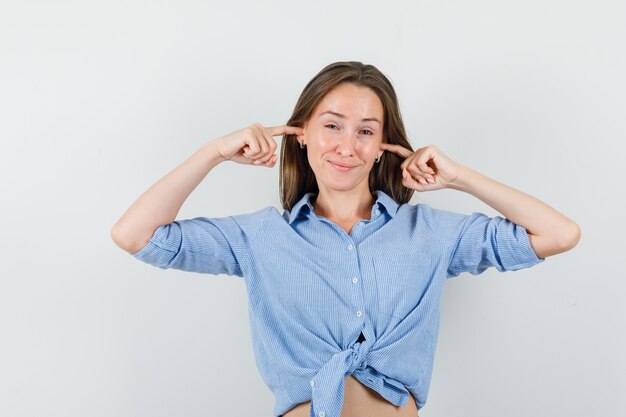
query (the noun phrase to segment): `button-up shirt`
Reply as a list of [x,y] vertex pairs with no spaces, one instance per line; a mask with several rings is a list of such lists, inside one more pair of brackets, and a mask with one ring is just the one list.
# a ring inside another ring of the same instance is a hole
[[381,190],[376,190],[370,219],[360,219],[348,233],[338,225],[314,212],[312,202],[316,195],[308,192],[292,208],[281,213],[271,205],[255,212],[216,218],[199,217],[175,221],[157,228],[146,246],[132,256],[162,269],[171,268],[194,272],[242,277],[247,289],[252,343],[257,366],[264,381],[275,396],[274,415],[279,417],[300,403],[311,400],[310,417],[339,417],[343,408],[345,378],[350,375],[396,406],[406,406],[409,394],[413,396],[418,410],[426,403],[432,371],[440,317],[440,303],[444,281],[463,272],[478,275],[491,266],[500,271],[515,271],[542,262],[531,248],[525,228],[499,216],[491,217],[475,211],[469,215],[433,208],[426,204],[399,204]]

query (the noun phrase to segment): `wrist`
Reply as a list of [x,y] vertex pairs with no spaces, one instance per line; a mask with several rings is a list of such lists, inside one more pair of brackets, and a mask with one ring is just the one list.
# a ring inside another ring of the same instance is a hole
[[201,147],[200,151],[209,162],[210,165],[213,166],[217,165],[222,162],[226,161],[227,159],[223,157],[219,150],[219,145],[217,141],[213,140],[206,143]]
[[467,192],[472,182],[478,174],[477,172],[468,167],[460,164],[457,171],[458,173],[457,177],[453,181],[449,183],[447,188],[454,189],[454,190]]

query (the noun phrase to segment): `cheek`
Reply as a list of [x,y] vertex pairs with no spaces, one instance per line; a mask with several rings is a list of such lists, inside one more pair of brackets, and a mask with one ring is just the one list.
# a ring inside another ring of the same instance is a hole
[[363,143],[361,147],[359,149],[360,154],[365,158],[369,159],[371,157],[376,155],[380,148],[379,143]]
[[314,145],[316,149],[321,150],[326,150],[334,146],[334,139],[332,136],[328,135],[320,134],[320,135],[316,136],[313,142]]
[[321,156],[328,152],[332,151],[337,146],[333,138],[326,135],[315,135],[317,136],[310,137],[307,143],[308,150],[307,152],[312,156]]

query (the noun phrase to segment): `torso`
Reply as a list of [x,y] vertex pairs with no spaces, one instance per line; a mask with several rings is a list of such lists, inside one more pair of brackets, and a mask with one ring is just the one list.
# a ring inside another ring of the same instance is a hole
[[[340,417],[419,417],[414,399],[410,394],[405,406],[396,406],[386,400],[379,394],[375,391],[364,385],[351,375],[345,378],[344,385],[344,403]],[[308,401],[297,405],[284,414],[283,417],[310,417],[310,403],[312,402]],[[331,220],[337,224],[349,234],[355,223],[362,219],[369,220],[369,213],[350,221],[344,222],[339,222]]]
[[[345,378],[344,389],[344,403],[340,417],[419,417],[414,398],[409,394],[406,406],[396,406],[386,400],[375,391],[364,385],[351,375]],[[283,415],[283,417],[310,417],[310,401],[303,403],[299,404]]]

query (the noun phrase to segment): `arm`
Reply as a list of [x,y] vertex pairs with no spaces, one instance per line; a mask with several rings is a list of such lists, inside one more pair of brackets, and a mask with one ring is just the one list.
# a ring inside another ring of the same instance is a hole
[[545,203],[532,196],[489,178],[468,167],[461,165],[457,179],[447,187],[471,194],[501,213],[512,222],[521,225],[526,229],[530,243],[537,256],[543,258],[570,250],[580,241],[581,232],[580,228],[576,223]]
[[210,141],[204,145],[185,161],[154,184],[135,201],[115,224],[111,231],[111,237],[118,246],[130,253],[135,253],[145,246],[157,228],[161,225],[172,223],[175,219],[183,203],[202,180],[214,167],[224,160],[218,151],[216,141]]
[[420,192],[448,188],[466,192],[476,197],[501,213],[510,221],[525,228],[527,233],[529,242],[538,257],[543,258],[570,250],[578,243],[581,233],[580,227],[576,223],[553,208],[534,197],[498,182],[454,161],[433,144],[412,151],[400,145],[381,143],[380,150],[393,152],[406,159],[400,164],[403,177],[403,185]]
[[278,156],[274,152],[277,146],[273,136],[302,134],[303,128],[291,126],[282,126],[265,127],[259,123],[255,124],[210,141],[204,145],[185,161],[153,185],[138,198],[116,223],[111,230],[111,236],[115,243],[123,249],[133,254],[145,247],[159,226],[171,224],[175,219],[182,205],[191,193],[210,171],[221,162],[228,160],[241,164],[265,167],[274,167]]

